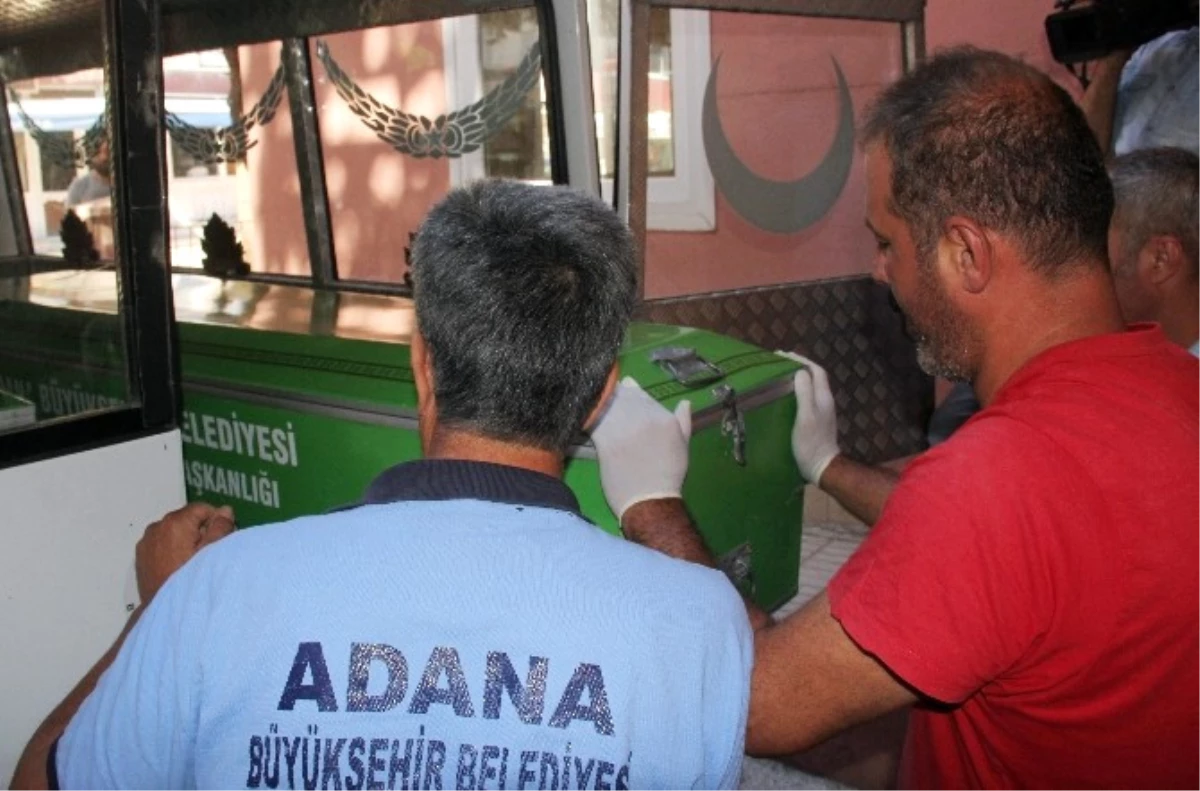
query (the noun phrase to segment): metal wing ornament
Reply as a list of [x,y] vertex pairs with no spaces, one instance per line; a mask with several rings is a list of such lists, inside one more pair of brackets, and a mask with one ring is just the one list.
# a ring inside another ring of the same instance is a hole
[[[231,162],[244,161],[246,152],[258,143],[249,138],[250,131],[256,126],[264,126],[274,118],[285,89],[285,76],[282,63],[276,70],[259,101],[231,125],[218,129],[201,128],[188,123],[174,113],[165,112],[165,124],[173,141],[190,154],[198,163],[207,165]],[[77,140],[68,142],[41,129],[23,108],[16,93],[10,90],[10,97],[25,128],[37,143],[42,154],[55,164],[68,169],[82,168],[94,157],[101,144],[107,137],[107,113],[102,113],[85,133]]]
[[399,152],[417,158],[456,158],[479,149],[495,132],[502,128],[520,107],[526,94],[537,83],[540,72],[540,49],[537,41],[533,44],[514,72],[482,98],[466,107],[433,119],[408,113],[384,104],[358,86],[334,60],[325,41],[321,40],[317,42],[317,56],[338,93],[353,113],[380,139]]
[[284,70],[281,64],[276,70],[258,102],[246,113],[229,126],[218,129],[210,129],[193,126],[172,112],[165,113],[165,122],[173,141],[190,154],[198,163],[207,165],[220,163],[244,161],[247,151],[258,143],[249,139],[249,133],[256,126],[264,126],[274,118],[285,88]]
[[96,119],[93,124],[76,143],[77,149],[82,149],[82,154],[85,162],[90,162],[97,154],[101,146],[107,139],[107,129],[108,123],[107,110]]
[[84,167],[96,154],[107,133],[107,113],[102,113],[80,139],[68,141],[57,135],[47,132],[37,125],[23,107],[16,92],[10,89],[9,94],[24,127],[36,142],[43,156],[57,166],[70,170]]

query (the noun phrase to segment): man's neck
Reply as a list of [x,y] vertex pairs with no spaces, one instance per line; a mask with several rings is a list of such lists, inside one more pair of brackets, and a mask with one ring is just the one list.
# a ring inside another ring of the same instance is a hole
[[516,444],[462,431],[437,429],[425,453],[426,458],[485,462],[526,469],[560,479],[563,474],[563,460],[560,454],[538,448]]
[[1176,294],[1173,304],[1168,305],[1163,311],[1159,321],[1164,332],[1171,341],[1185,348],[1190,348],[1200,337],[1200,294],[1197,290],[1197,284],[1193,281]]
[[1089,337],[1122,331],[1125,327],[1110,279],[1107,274],[1098,269],[1050,282],[1033,275],[1015,297],[1006,303],[1006,311],[996,317],[987,329],[987,350],[980,372],[973,382],[977,397],[986,406],[1002,386],[1014,373],[1039,354],[1058,345]]

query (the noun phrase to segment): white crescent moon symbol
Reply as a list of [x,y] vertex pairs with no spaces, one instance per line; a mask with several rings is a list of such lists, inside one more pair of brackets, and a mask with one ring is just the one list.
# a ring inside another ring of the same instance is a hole
[[703,138],[706,156],[715,182],[728,202],[740,216],[758,228],[780,234],[796,233],[812,225],[830,210],[843,190],[852,164],[854,151],[854,122],[852,101],[847,83],[836,59],[832,59],[838,82],[840,113],[836,134],[824,158],[809,174],[792,181],[780,181],[761,177],[748,168],[737,156],[724,133],[717,106],[717,85],[720,55],[712,67],[705,94],[702,121]]

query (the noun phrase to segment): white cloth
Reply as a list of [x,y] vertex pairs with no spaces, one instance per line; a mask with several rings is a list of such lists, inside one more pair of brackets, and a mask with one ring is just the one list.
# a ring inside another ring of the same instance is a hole
[[94,171],[90,170],[87,173],[74,179],[69,186],[64,202],[66,208],[71,209],[81,204],[100,199],[108,199],[111,194],[111,186],[109,182]]
[[1188,30],[1174,31],[1163,35],[1137,49],[1123,68],[1118,88],[1113,125],[1113,150],[1118,156],[1133,150],[1162,146],[1174,146],[1197,153],[1200,145],[1200,60],[1198,56],[1200,29],[1194,27]]

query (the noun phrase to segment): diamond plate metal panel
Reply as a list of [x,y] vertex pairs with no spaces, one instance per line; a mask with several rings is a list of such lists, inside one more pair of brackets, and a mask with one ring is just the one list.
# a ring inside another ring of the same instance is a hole
[[708,329],[770,349],[793,350],[825,366],[838,408],[839,438],[843,451],[867,463],[878,463],[919,452],[926,447],[926,428],[933,404],[933,380],[918,369],[913,343],[904,335],[901,317],[889,306],[886,289],[864,276],[650,301],[639,306],[638,319]]

